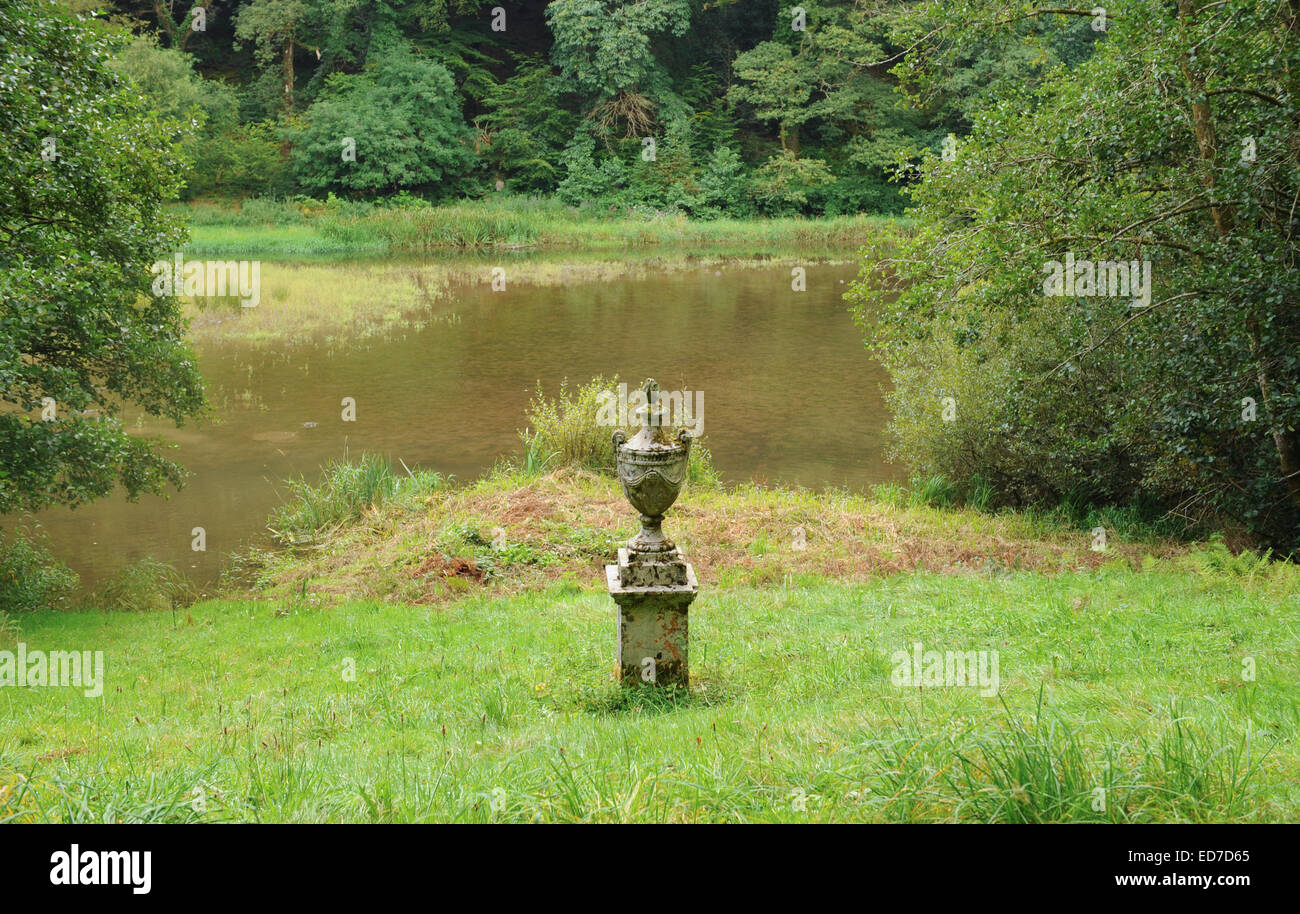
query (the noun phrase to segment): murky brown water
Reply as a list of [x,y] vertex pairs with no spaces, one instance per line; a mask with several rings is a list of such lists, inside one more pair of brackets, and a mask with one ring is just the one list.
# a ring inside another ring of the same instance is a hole
[[[145,424],[141,431],[161,433],[180,444],[175,456],[194,474],[186,488],[167,499],[148,495],[132,505],[119,496],[75,511],[53,510],[24,520],[42,525],[58,555],[93,585],[132,560],[149,554],[206,581],[215,577],[227,554],[265,536],[265,518],[283,494],[282,479],[304,473],[311,479],[328,459],[380,450],[410,465],[473,478],[505,454],[517,454],[529,398],[539,379],[551,394],[565,376],[573,383],[616,373],[634,386],[648,374],[665,387],[703,391],[705,439],[725,480],[859,488],[899,475],[883,458],[881,371],[870,359],[841,297],[856,268],[850,262],[807,266],[807,292],[791,291],[791,266],[694,265],[637,276],[539,286],[516,282],[495,293],[484,279],[453,284],[428,310],[428,322],[356,341],[345,327],[330,338],[295,342],[200,339],[200,365],[221,421],[179,430]],[[207,552],[191,551],[191,529],[206,528]],[[343,397],[356,400],[356,422],[341,421]],[[276,264],[262,264],[263,289],[275,284]],[[400,264],[420,281],[430,262]],[[646,340],[657,333],[664,343],[652,352]],[[336,264],[340,281],[352,267]]]

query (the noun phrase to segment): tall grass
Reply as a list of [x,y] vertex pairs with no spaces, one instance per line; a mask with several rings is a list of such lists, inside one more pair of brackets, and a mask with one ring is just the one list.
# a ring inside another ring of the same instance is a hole
[[915,507],[951,507],[959,502],[958,493],[955,485],[941,474],[936,476],[914,478],[910,483],[909,502]]
[[[600,423],[602,394],[616,392],[620,378],[616,375],[609,379],[601,376],[571,390],[566,379],[554,398],[548,398],[539,383],[527,411],[529,428],[519,434],[524,447],[523,470],[535,473],[552,466],[571,466],[609,475],[615,474],[615,457],[612,439],[614,427]],[[712,465],[711,454],[702,441],[692,443],[688,474],[688,481],[697,485],[718,485],[719,477]],[[630,437],[640,427],[630,422],[623,427]]]
[[1079,723],[1060,713],[1046,714],[1041,686],[1033,719],[1026,725],[1008,708],[1005,728],[975,735],[972,748],[955,752],[960,766],[946,778],[954,791],[962,797],[958,817],[984,822],[1029,823],[1085,821],[1136,822],[1170,815],[1190,821],[1220,821],[1246,817],[1251,813],[1251,786],[1276,739],[1265,735],[1263,750],[1256,749],[1251,733],[1236,732],[1172,709],[1172,720],[1153,743],[1144,737],[1135,745],[1109,742],[1098,748],[1089,747],[1078,735]]
[[324,468],[320,482],[314,485],[301,478],[287,482],[293,499],[272,513],[268,528],[277,539],[285,544],[298,545],[313,542],[337,526],[359,518],[368,511],[394,499],[426,496],[440,488],[446,481],[442,475],[431,471],[413,471],[404,466],[405,476],[396,473],[389,457],[376,454],[365,454],[357,461],[333,460]]
[[907,228],[907,222],[898,218],[859,215],[816,218],[694,220],[681,213],[660,211],[644,207],[567,207],[554,200],[496,196],[476,201],[462,201],[434,207],[409,201],[378,206],[335,200],[286,202],[247,200],[238,208],[196,203],[183,208],[192,229],[191,251],[220,255],[255,253],[260,256],[352,253],[369,254],[449,249],[480,250],[507,247],[592,247],[625,248],[630,246],[738,244],[768,250],[857,247],[884,231]]
[[0,612],[0,648],[7,647],[11,645],[16,644],[20,636],[20,627],[16,619],[4,612]]
[[89,603],[105,610],[137,612],[166,611],[191,604],[199,597],[199,591],[189,579],[172,565],[146,557],[127,564],[113,577],[90,594]]

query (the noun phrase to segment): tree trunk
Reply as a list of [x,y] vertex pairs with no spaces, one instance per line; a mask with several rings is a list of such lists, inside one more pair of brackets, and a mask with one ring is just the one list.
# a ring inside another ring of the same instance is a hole
[[[1268,355],[1264,348],[1257,305],[1251,304],[1246,319],[1246,327],[1256,371],[1256,380],[1260,388],[1261,402],[1272,421],[1272,434],[1278,455],[1281,472],[1290,500],[1300,507],[1300,448],[1295,433],[1289,434],[1275,418],[1271,403],[1273,386]],[[1185,55],[1182,61],[1183,76],[1197,99],[1192,105],[1193,126],[1199,155],[1203,164],[1202,183],[1212,203],[1216,197],[1215,169],[1217,158],[1217,143],[1216,132],[1203,74],[1193,68],[1190,60]],[[1236,215],[1234,206],[1214,206],[1210,209],[1217,236],[1225,240],[1234,230]],[[1190,31],[1194,15],[1191,0],[1177,0],[1179,18]],[[1299,0],[1291,0],[1290,5],[1294,13]],[[1292,30],[1296,29],[1297,21],[1294,16],[1290,24]]]
[[294,36],[291,31],[286,37],[282,57],[282,72],[284,95],[283,101],[285,114],[291,114],[293,110],[294,80],[294,53],[295,45]]
[[[292,31],[286,36],[282,55],[283,107],[285,118],[289,117],[293,112],[294,80],[295,76],[293,58],[295,45]],[[286,139],[281,142],[280,153],[282,160],[286,160],[290,157],[292,145],[290,140]]]

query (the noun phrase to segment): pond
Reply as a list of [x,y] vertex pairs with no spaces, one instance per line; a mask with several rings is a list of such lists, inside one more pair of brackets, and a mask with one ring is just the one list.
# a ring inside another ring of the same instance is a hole
[[[133,504],[118,496],[72,511],[58,508],[16,521],[44,529],[56,554],[92,586],[146,554],[172,564],[201,582],[214,580],[229,553],[268,539],[265,519],[285,494],[283,480],[303,475],[312,480],[329,459],[380,451],[408,465],[472,479],[503,457],[518,455],[527,406],[539,382],[553,396],[566,377],[572,385],[615,373],[633,388],[650,375],[664,387],[702,393],[705,441],[724,480],[860,489],[899,475],[884,459],[882,371],[871,359],[841,297],[856,272],[851,251],[772,260],[714,255],[675,259],[619,253],[604,260],[586,255],[539,254],[320,263],[261,263],[262,303],[247,310],[221,302],[195,312],[191,331],[216,418],[179,429],[129,416],[131,429],[175,441],[174,455],[192,475],[186,487],[167,498],[146,495]],[[206,552],[190,549],[195,526],[206,530]],[[806,291],[792,291],[792,269],[806,269]],[[344,398],[355,401],[355,421],[344,421]],[[491,288],[494,266],[506,288]]]

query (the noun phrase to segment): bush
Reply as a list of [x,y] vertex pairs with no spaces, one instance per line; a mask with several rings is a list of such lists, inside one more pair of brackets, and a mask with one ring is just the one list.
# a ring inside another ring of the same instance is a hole
[[32,539],[20,529],[7,539],[0,532],[0,623],[10,613],[43,609],[57,609],[65,606],[79,585],[79,576],[57,560],[43,543]]
[[593,138],[588,134],[579,132],[560,157],[565,170],[565,176],[557,188],[557,197],[566,204],[576,206],[590,202],[597,202],[613,194],[625,185],[624,165],[616,158],[610,158],[599,164],[595,162],[595,146]]
[[803,214],[811,210],[809,196],[825,186],[835,182],[836,178],[822,160],[802,158],[793,152],[786,150],[772,157],[753,174],[749,191],[762,213],[772,216],[789,216]]
[[694,213],[701,218],[714,219],[723,217],[744,218],[752,215],[752,207],[744,194],[748,180],[743,163],[738,153],[729,147],[724,146],[717,148],[702,170],[698,183],[698,191],[693,202]]

